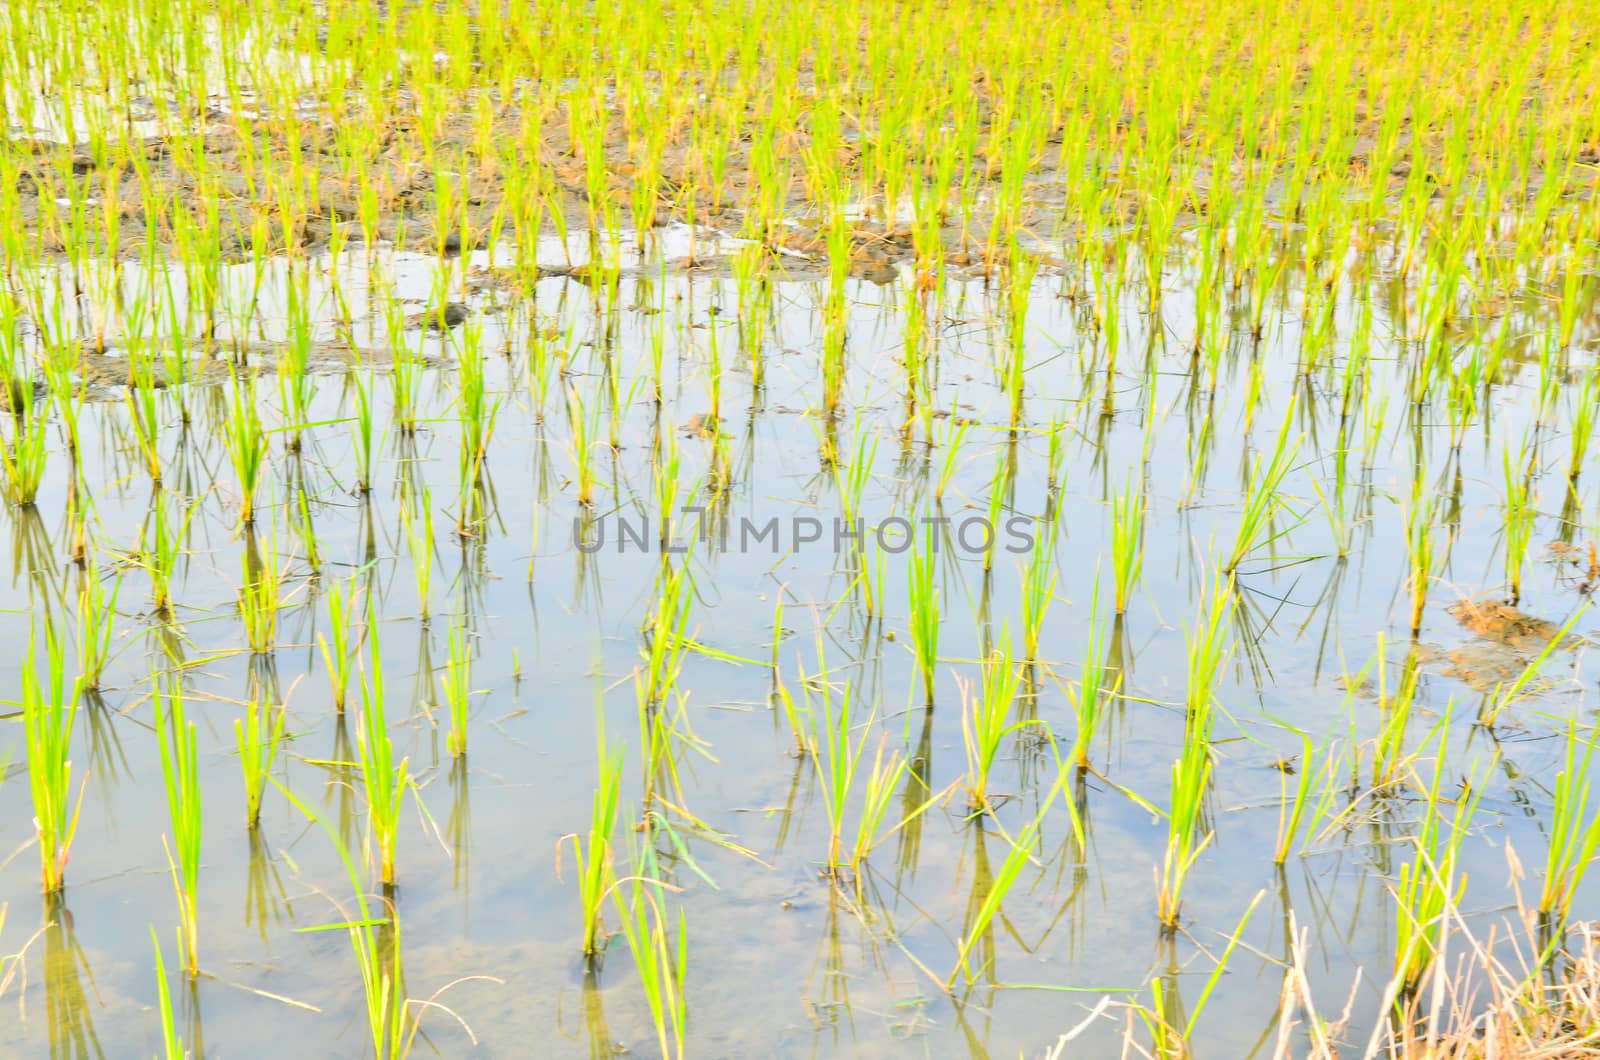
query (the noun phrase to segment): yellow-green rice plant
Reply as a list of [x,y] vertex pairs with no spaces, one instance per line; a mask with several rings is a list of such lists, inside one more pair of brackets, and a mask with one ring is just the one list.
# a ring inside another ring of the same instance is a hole
[[1194,625],[1185,627],[1188,660],[1186,702],[1190,718],[1209,717],[1223,665],[1233,651],[1229,637],[1229,622],[1237,606],[1236,586],[1232,575],[1215,580],[1206,599],[1199,603]]
[[112,640],[115,632],[116,604],[121,585],[120,571],[108,589],[96,564],[88,561],[82,569],[77,602],[77,635],[79,679],[85,691],[98,691],[111,655]]
[[1111,533],[1113,570],[1115,587],[1115,612],[1120,615],[1126,612],[1132,588],[1138,580],[1142,566],[1145,499],[1142,479],[1136,492],[1131,480],[1124,490],[1113,496],[1111,503],[1112,524]]
[[431,498],[431,490],[425,487],[419,499],[411,499],[401,505],[400,511],[412,562],[413,576],[418,599],[419,616],[425,623],[431,616],[431,576],[433,568],[435,544]]
[[599,771],[598,785],[593,795],[590,821],[586,842],[576,832],[563,836],[560,842],[571,842],[577,872],[583,923],[582,949],[585,956],[592,959],[604,949],[606,942],[603,918],[604,900],[615,884],[612,851],[617,822],[624,754],[622,747],[612,748],[606,743],[602,716],[597,722],[598,733]]
[[[1158,987],[1152,991],[1152,1005],[1148,1008],[1136,1003],[1134,1011],[1151,1035],[1153,1049],[1151,1055],[1159,1060],[1187,1060],[1191,1055],[1191,1042],[1200,1018],[1225,971],[1233,952],[1238,945],[1255,910],[1266,894],[1265,890],[1257,892],[1225,945],[1192,1008],[1184,1019],[1182,1012],[1169,1013],[1165,991]],[[1175,1025],[1175,1020],[1182,1020],[1182,1026]]]
[[20,507],[30,507],[35,503],[45,472],[48,456],[46,433],[47,422],[43,409],[13,406],[12,423],[12,436],[9,442],[0,441],[0,461],[4,465],[7,500]]
[[[382,884],[392,886],[396,877],[396,850],[403,797],[411,781],[406,757],[395,762],[393,742],[388,729],[384,680],[379,637],[370,635],[368,662],[361,672],[361,710],[357,726],[358,761],[367,802],[369,848],[376,846],[378,878]],[[369,612],[368,629],[374,631],[375,627]]]
[[130,384],[125,398],[133,428],[134,439],[152,484],[159,486],[162,481],[162,468],[159,442],[162,426],[153,366],[147,353],[140,354],[130,349]]
[[163,1054],[166,1060],[186,1060],[189,1054],[185,1050],[183,1040],[178,1035],[164,960],[157,933],[152,925],[150,931],[154,952],[158,991],[158,1009],[162,1032]]
[[242,554],[242,582],[237,594],[239,615],[245,628],[248,646],[253,653],[271,652],[277,643],[277,627],[283,592],[282,573],[278,568],[278,552],[271,538],[264,552],[254,555],[248,547]]
[[1504,554],[1509,600],[1513,606],[1519,601],[1521,593],[1522,573],[1533,531],[1536,512],[1534,507],[1530,460],[1519,460],[1518,464],[1525,464],[1525,473],[1514,471],[1509,449],[1502,452],[1505,489]]
[[253,373],[242,380],[235,376],[232,386],[232,400],[226,421],[224,437],[229,458],[239,485],[240,524],[247,527],[253,525],[255,516],[255,498],[265,466],[269,446],[259,415]]
[[1021,585],[1021,601],[1024,653],[1025,659],[1031,663],[1039,660],[1039,643],[1046,612],[1054,599],[1058,573],[1056,563],[1056,547],[1057,533],[1060,523],[1055,519],[1045,521],[1042,540],[1036,539],[1028,554]]
[[1187,876],[1212,838],[1212,832],[1203,830],[1204,800],[1209,789],[1213,765],[1211,747],[1212,712],[1208,702],[1204,708],[1191,716],[1187,724],[1181,753],[1173,765],[1167,840],[1157,881],[1159,921],[1164,932],[1176,931],[1180,923],[1181,899]]
[[41,866],[42,890],[47,897],[63,890],[65,870],[82,807],[82,791],[75,806],[70,805],[71,759],[71,738],[81,690],[75,681],[69,692],[65,675],[65,660],[58,641],[47,625],[46,630],[45,676],[39,674],[35,635],[31,635],[21,675],[24,742]]
[[1396,891],[1395,974],[1405,989],[1414,989],[1433,963],[1445,921],[1459,904],[1466,884],[1466,875],[1457,871],[1459,853],[1482,794],[1482,786],[1468,778],[1465,790],[1451,800],[1441,794],[1446,773],[1451,773],[1444,750],[1448,734],[1448,713],[1439,728],[1438,743],[1439,753],[1432,783],[1427,789],[1418,831],[1413,838],[1415,850],[1412,859],[1402,866]]
[[1574,625],[1588,612],[1587,604],[1577,610],[1559,631],[1547,641],[1538,654],[1510,681],[1500,683],[1486,701],[1480,712],[1479,723],[1488,728],[1493,728],[1504,710],[1520,699],[1557,649],[1571,650],[1577,643],[1570,635]]
[[170,845],[164,840],[179,910],[179,934],[185,972],[192,977],[198,974],[198,919],[197,906],[201,840],[201,798],[195,726],[187,720],[180,677],[165,681],[157,674],[152,679],[152,696],[171,831]]
[[1415,638],[1420,631],[1428,591],[1433,575],[1434,558],[1433,525],[1436,515],[1436,496],[1427,492],[1419,474],[1413,481],[1410,501],[1405,511],[1407,552],[1409,570],[1408,583],[1410,598],[1410,628]]
[[924,536],[923,546],[919,549],[913,540],[907,567],[907,578],[909,602],[909,632],[913,654],[922,683],[926,702],[931,704],[934,696],[940,622],[939,593],[935,584],[936,550],[930,527]]
[[263,701],[260,695],[251,695],[246,702],[244,719],[235,719],[236,739],[245,791],[247,828],[254,829],[258,826],[264,790],[277,756],[284,734],[286,719],[286,705],[279,703],[276,707]]
[[1117,694],[1121,684],[1121,673],[1112,676],[1107,665],[1102,632],[1098,622],[1098,583],[1093,596],[1083,663],[1080,668],[1079,682],[1070,694],[1077,722],[1072,751],[1073,764],[1081,770],[1090,767],[1090,753],[1107,707]]
[[332,583],[328,586],[325,593],[328,628],[327,634],[318,633],[319,650],[327,670],[336,711],[344,713],[350,681],[354,669],[359,637],[355,622],[357,612],[352,599],[352,588],[347,584]]
[[[1015,838],[981,903],[973,912],[966,932],[960,943],[956,964],[943,984],[947,991],[952,988],[958,975],[963,975],[969,984],[973,978],[973,970],[969,964],[969,953],[983,939],[990,924],[999,912],[1005,897],[1015,885],[1023,870],[1033,858],[1032,849],[1038,839],[1039,823],[1045,812],[1041,809],[1039,818],[1028,823]],[[979,835],[976,842],[984,842],[984,837]]]
[[994,813],[990,789],[990,778],[1002,744],[1006,737],[1030,724],[1039,724],[1038,719],[1029,718],[1011,723],[1010,715],[1016,699],[1019,671],[1013,660],[1008,631],[1003,628],[995,648],[983,659],[981,679],[976,695],[968,693],[963,695],[962,732],[968,767],[966,782],[969,807],[974,814]]
[[[1595,746],[1592,736],[1579,737],[1575,723],[1568,718],[1563,768],[1557,773],[1553,791],[1545,870],[1538,906],[1541,916],[1565,923],[1577,890],[1600,847],[1600,808],[1592,803],[1590,787],[1590,765]],[[1582,754],[1577,753],[1581,742]]]
[[352,440],[355,452],[356,479],[355,490],[360,495],[366,495],[372,488],[374,458],[378,439],[373,412],[371,397],[372,382],[370,373],[357,370],[349,374],[354,403],[354,414],[351,419]]
[[361,975],[363,994],[374,1060],[401,1060],[410,1053],[420,1028],[420,1020],[410,1012],[412,1007],[434,1004],[407,999],[401,955],[401,933],[397,907],[389,896],[383,896],[381,909],[372,908],[355,862],[335,826],[279,784],[283,796],[328,835],[347,873],[355,907],[347,912],[343,904],[333,903],[344,919],[336,923],[297,928],[301,932],[347,931]]
[[863,763],[872,716],[862,719],[855,716],[855,692],[847,680],[836,698],[824,665],[815,681],[801,675],[802,686],[806,692],[807,707],[805,713],[807,731],[805,743],[821,783],[825,812],[829,827],[829,840],[824,872],[833,878],[840,878],[848,864],[844,857],[844,832],[847,806],[855,789],[855,778]]
[[1382,714],[1380,726],[1374,745],[1372,783],[1375,789],[1384,790],[1400,782],[1410,761],[1405,751],[1405,738],[1415,705],[1420,677],[1420,666],[1415,652],[1408,655],[1395,690],[1391,695],[1387,686],[1387,665],[1384,636],[1378,635],[1377,654],[1378,701]]
[[951,425],[938,446],[941,452],[939,471],[935,486],[935,498],[936,502],[942,499],[960,466],[959,457],[962,443],[971,426],[970,420],[952,415],[950,419]]
[[[1337,774],[1341,761],[1333,744],[1314,745],[1310,736],[1301,732],[1302,748],[1299,764],[1295,767],[1286,762],[1278,765],[1282,785],[1274,863],[1281,866],[1285,863],[1292,849],[1302,836],[1315,836],[1318,825],[1329,813],[1340,790]],[[1299,774],[1293,792],[1288,791],[1288,778],[1293,773]]]
[[658,1050],[662,1058],[684,1058],[688,1018],[686,997],[687,957],[687,927],[682,911],[678,913],[675,942],[669,931],[662,905],[662,884],[640,877],[631,877],[629,886],[614,888],[615,905],[639,978],[655,1030]]
[[1235,538],[1223,571],[1231,574],[1253,553],[1282,539],[1294,526],[1275,528],[1274,523],[1286,507],[1281,491],[1284,481],[1292,467],[1299,443],[1298,437],[1291,438],[1291,427],[1296,401],[1291,397],[1278,433],[1276,444],[1270,457],[1265,460],[1258,454],[1252,464],[1246,483],[1246,493]]
[[471,693],[471,651],[465,629],[454,623],[449,631],[447,660],[441,685],[451,718],[451,729],[448,739],[449,748],[453,756],[459,758],[465,756],[467,748],[467,725]]

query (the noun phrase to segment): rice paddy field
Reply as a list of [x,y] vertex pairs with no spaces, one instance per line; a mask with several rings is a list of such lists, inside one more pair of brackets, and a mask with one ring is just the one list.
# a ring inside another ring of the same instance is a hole
[[0,8],[0,489],[0,1054],[50,1057],[439,1056],[1577,1057],[1600,1051],[1596,664],[1600,523],[1600,50],[1589,5],[1574,2],[857,0],[536,4],[504,0],[7,0]]

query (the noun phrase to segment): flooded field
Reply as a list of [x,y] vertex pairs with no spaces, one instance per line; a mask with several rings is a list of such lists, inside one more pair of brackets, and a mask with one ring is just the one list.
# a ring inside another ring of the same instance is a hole
[[502,4],[25,2],[4,7],[7,152],[0,154],[0,425],[8,570],[0,587],[0,1047],[6,1055],[1323,1057],[1588,1055],[1596,1038],[1594,696],[1600,320],[1599,61],[1576,5],[1223,4],[1222,9],[826,3],[528,10]]

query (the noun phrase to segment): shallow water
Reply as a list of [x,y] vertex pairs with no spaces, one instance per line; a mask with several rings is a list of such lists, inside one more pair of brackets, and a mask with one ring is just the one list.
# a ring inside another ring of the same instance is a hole
[[[87,403],[81,425],[95,562],[121,578],[110,687],[79,711],[73,767],[88,781],[62,905],[41,906],[26,779],[14,765],[0,798],[0,897],[11,909],[0,950],[28,948],[0,1048],[65,1055],[145,1055],[160,1048],[150,928],[174,965],[175,904],[161,839],[169,829],[148,692],[153,667],[184,661],[190,716],[199,723],[205,820],[200,908],[202,977],[175,997],[183,1037],[215,1055],[361,1055],[369,1048],[358,973],[345,935],[304,930],[339,920],[350,890],[330,840],[279,791],[269,791],[259,833],[246,830],[232,722],[252,693],[287,702],[291,737],[274,777],[360,847],[363,798],[351,761],[354,721],[337,716],[318,647],[324,586],[347,579],[374,601],[396,745],[419,783],[400,837],[398,909],[409,996],[449,988],[423,1025],[428,1044],[446,1055],[577,1055],[656,1050],[629,950],[616,938],[597,976],[585,977],[569,834],[587,830],[601,711],[608,739],[627,746],[623,801],[637,820],[641,779],[634,673],[663,555],[615,546],[617,519],[654,516],[651,449],[658,430],[682,453],[686,491],[713,459],[704,423],[715,348],[732,482],[723,504],[731,526],[840,515],[840,489],[818,455],[831,428],[847,461],[863,435],[879,439],[861,517],[986,514],[997,461],[1016,468],[1006,514],[1059,520],[1061,535],[1030,710],[1064,741],[1075,731],[1071,692],[1093,621],[1124,686],[1093,753],[1097,774],[1060,773],[1038,727],[1009,738],[994,787],[1010,796],[992,823],[970,821],[956,793],[876,848],[857,892],[821,877],[828,842],[820,789],[773,702],[773,608],[784,599],[778,670],[798,698],[803,671],[850,684],[891,746],[922,757],[935,792],[967,773],[959,712],[983,654],[1006,627],[1019,638],[1023,556],[1000,553],[992,566],[946,537],[937,565],[943,615],[937,693],[925,710],[908,646],[905,557],[885,557],[885,616],[870,620],[830,539],[792,549],[694,550],[693,573],[692,637],[730,659],[688,652],[678,684],[697,743],[678,747],[683,804],[721,843],[679,820],[656,850],[688,929],[688,1042],[694,1055],[1038,1055],[1109,994],[1195,1005],[1225,940],[1264,890],[1194,1035],[1200,1056],[1270,1055],[1291,913],[1309,933],[1310,973],[1322,1012],[1338,1013],[1363,969],[1348,1039],[1365,1043],[1393,960],[1393,881],[1421,807],[1414,794],[1369,804],[1279,871],[1272,865],[1284,757],[1300,753],[1299,731],[1370,754],[1380,706],[1345,684],[1383,645],[1391,688],[1408,654],[1404,501],[1419,458],[1444,501],[1440,571],[1415,651],[1424,677],[1405,746],[1417,750],[1449,709],[1447,786],[1470,775],[1485,793],[1464,857],[1470,922],[1488,926],[1511,904],[1506,847],[1537,872],[1565,717],[1591,718],[1585,648],[1565,646],[1493,734],[1471,726],[1494,665],[1521,669],[1533,653],[1477,636],[1445,610],[1461,596],[1501,592],[1502,449],[1534,448],[1540,511],[1519,610],[1562,625],[1583,602],[1573,567],[1544,546],[1593,538],[1591,473],[1566,503],[1566,394],[1539,420],[1538,367],[1520,352],[1457,451],[1441,408],[1410,409],[1403,308],[1383,282],[1341,291],[1332,342],[1307,335],[1293,281],[1260,346],[1236,330],[1214,393],[1197,392],[1190,366],[1194,276],[1173,268],[1159,318],[1125,303],[1114,371],[1059,269],[1042,269],[1029,290],[1025,427],[1013,434],[994,364],[1004,341],[995,294],[976,276],[949,280],[937,328],[936,437],[971,420],[942,509],[932,501],[944,450],[902,437],[906,287],[850,281],[844,415],[830,428],[819,414],[822,286],[813,278],[775,279],[758,394],[739,346],[737,285],[720,271],[685,272],[651,257],[625,271],[614,299],[570,276],[538,280],[531,303],[492,283],[468,289],[499,410],[489,454],[485,527],[457,538],[456,363],[467,335],[404,328],[397,339],[426,358],[419,432],[386,431],[372,494],[355,496],[348,377],[319,372],[301,455],[275,442],[253,548],[280,555],[289,591],[273,653],[250,655],[234,603],[247,541],[235,526],[235,485],[216,427],[228,413],[224,387],[188,387],[189,427],[166,390],[163,488],[195,507],[170,622],[151,612],[146,573],[130,564],[153,501],[122,404]],[[1185,724],[1186,632],[1234,537],[1254,459],[1269,457],[1283,424],[1299,442],[1274,540],[1241,563],[1208,818],[1216,833],[1183,892],[1184,932],[1161,937],[1153,882],[1167,827],[1127,792],[1164,807]],[[0,603],[0,637],[17,646],[47,621],[73,628],[78,573],[69,563],[66,459],[58,452],[35,510],[9,510],[13,560]],[[609,435],[608,358],[620,379],[616,454],[597,443],[600,494],[592,516],[613,534],[592,556],[575,547],[574,434],[557,377],[536,409],[528,361],[564,349],[571,387]],[[349,344],[378,351],[393,343],[360,251],[311,262],[313,337],[335,337],[330,269],[350,310]],[[976,952],[986,963],[947,997],[920,964],[943,978],[1017,831],[1044,807],[1037,850]],[[1110,617],[1109,495],[1144,476],[1148,499],[1144,572],[1125,618]],[[452,763],[435,675],[455,623],[472,633],[474,706],[466,762]],[[249,266],[230,270],[222,335],[282,341],[286,265],[272,265],[252,318]],[[381,254],[374,268],[417,310],[491,263]],[[399,508],[427,488],[435,514],[431,619],[423,621]],[[1368,396],[1341,431],[1336,375],[1300,372],[1305,349],[1340,364],[1355,342],[1371,342]],[[1351,550],[1341,560],[1324,506],[1341,443],[1350,451]],[[104,279],[88,282],[81,334],[107,319],[113,354],[123,335]],[[1073,1042],[1087,1056],[1116,1049],[1128,1015],[1111,1009]],[[1064,423],[1061,483],[1048,489],[1048,426]],[[651,343],[663,334],[663,405],[648,400]],[[282,420],[273,376],[258,383],[270,426]],[[391,391],[381,364],[372,391],[387,423]],[[16,652],[0,665],[0,684],[19,687]],[[121,277],[135,303],[145,275],[130,264]],[[1087,842],[1074,840],[1066,798],[1083,818]],[[308,558],[299,497],[319,554]],[[1264,399],[1248,412],[1252,370]]]

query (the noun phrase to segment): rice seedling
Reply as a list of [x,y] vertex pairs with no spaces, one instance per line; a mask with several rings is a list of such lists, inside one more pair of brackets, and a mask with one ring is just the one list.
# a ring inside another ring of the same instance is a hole
[[1533,506],[1532,485],[1532,459],[1518,461],[1526,467],[1520,477],[1514,470],[1509,450],[1503,450],[1502,457],[1505,493],[1504,552],[1509,601],[1514,605],[1521,599],[1522,575],[1532,534],[1536,512]]
[[1396,687],[1391,694],[1387,681],[1388,664],[1384,652],[1384,638],[1379,635],[1376,659],[1378,672],[1377,689],[1378,702],[1382,712],[1379,731],[1374,742],[1372,778],[1373,788],[1378,791],[1389,789],[1401,781],[1411,760],[1405,749],[1405,740],[1416,703],[1420,671],[1415,653],[1408,655]]
[[[360,674],[361,710],[357,720],[357,760],[367,804],[368,851],[376,846],[376,866],[379,883],[392,887],[396,878],[396,850],[402,801],[411,781],[408,758],[395,761],[393,742],[389,730],[383,668],[379,636],[370,635],[367,661]],[[374,618],[369,612],[368,629],[375,630]]]
[[471,685],[471,653],[465,629],[454,623],[449,632],[447,661],[441,685],[451,718],[451,731],[449,737],[449,746],[452,756],[459,758],[466,755],[468,714],[472,692]]
[[1544,668],[1549,660],[1558,648],[1570,649],[1576,645],[1571,633],[1576,624],[1589,611],[1586,605],[1581,608],[1552,636],[1546,641],[1541,649],[1512,680],[1499,683],[1487,698],[1480,712],[1479,723],[1487,728],[1493,729],[1503,712],[1525,695],[1530,688],[1534,679]]
[[283,740],[286,720],[286,705],[281,703],[276,706],[262,701],[261,696],[252,696],[246,701],[244,718],[235,720],[236,740],[245,792],[247,827],[253,830],[259,825],[262,800],[267,783]]
[[431,490],[425,488],[414,501],[402,504],[400,509],[403,527],[412,562],[412,572],[418,600],[419,616],[426,623],[431,616],[431,584],[434,561],[434,538]]
[[152,926],[150,930],[155,959],[155,966],[158,989],[158,1012],[161,1025],[164,1056],[169,1060],[181,1060],[188,1055],[185,1051],[183,1041],[176,1033],[173,1009],[163,954],[156,931]]
[[645,995],[661,1056],[681,1059],[684,1055],[688,1020],[686,997],[688,931],[682,911],[678,912],[675,944],[666,919],[658,883],[635,877],[627,889],[628,898],[623,900],[620,887],[615,891],[618,914]]
[[907,567],[907,580],[910,610],[909,631],[914,658],[921,678],[926,702],[932,704],[934,696],[940,622],[939,593],[935,583],[935,563],[936,549],[930,525],[920,549],[913,541]]
[[1142,481],[1137,494],[1131,481],[1124,489],[1113,497],[1111,509],[1112,519],[1111,547],[1115,590],[1115,610],[1117,614],[1125,614],[1133,586],[1138,580],[1142,566],[1144,545],[1144,515],[1145,501]]
[[436,997],[420,1003],[407,997],[402,961],[400,920],[394,900],[388,895],[381,896],[382,908],[375,909],[361,883],[355,860],[333,825],[280,785],[280,791],[307,819],[318,824],[331,841],[349,880],[354,904],[348,911],[342,903],[333,903],[343,919],[334,923],[295,929],[303,932],[346,931],[360,971],[368,1032],[375,1060],[398,1060],[410,1054],[420,1030],[420,1018],[412,1013],[413,1007],[437,1007]]
[[[1576,724],[1569,719],[1566,729],[1563,766],[1557,774],[1553,790],[1545,869],[1537,909],[1542,916],[1565,922],[1578,889],[1600,846],[1600,807],[1592,806],[1589,785],[1590,761],[1594,751],[1594,739],[1579,736]],[[1577,753],[1581,742],[1582,754]]]
[[1436,498],[1430,493],[1426,493],[1420,475],[1413,480],[1410,503],[1406,509],[1406,539],[1409,570],[1408,584],[1410,595],[1410,628],[1414,639],[1420,632],[1427,594],[1433,576],[1434,560],[1433,529],[1436,513]]
[[[1314,745],[1309,734],[1301,732],[1301,751],[1298,764],[1283,761],[1278,766],[1283,788],[1280,801],[1274,864],[1282,866],[1286,861],[1292,849],[1302,836],[1315,836],[1319,823],[1329,815],[1339,789],[1336,775],[1341,763],[1333,744]],[[1299,775],[1292,792],[1288,789],[1290,775]]]
[[332,583],[324,590],[328,625],[327,634],[318,633],[319,650],[329,677],[335,709],[341,713],[345,710],[351,676],[354,671],[359,636],[355,624],[356,609],[353,605],[353,589],[347,584]]
[[77,632],[79,680],[85,692],[99,691],[111,656],[112,640],[115,632],[116,606],[122,578],[120,571],[108,589],[96,563],[85,563],[79,583],[77,602]]
[[[1151,1035],[1154,1056],[1163,1060],[1180,1060],[1191,1055],[1191,1043],[1200,1018],[1227,968],[1233,952],[1243,937],[1249,922],[1266,892],[1258,891],[1246,909],[1234,931],[1227,936],[1227,941],[1193,1006],[1184,1019],[1181,1012],[1168,1012],[1169,1005],[1161,988],[1152,992],[1152,1006],[1148,1009],[1140,1005],[1133,1009]],[[1174,1025],[1180,1019],[1182,1026]]]
[[165,681],[158,674],[152,677],[151,695],[161,755],[162,772],[171,828],[170,845],[164,840],[179,911],[179,936],[185,972],[191,977],[198,975],[198,891],[200,862],[202,801],[194,724],[187,719],[181,677]]
[[1021,600],[1024,652],[1027,661],[1037,661],[1039,657],[1039,643],[1047,610],[1053,600],[1057,581],[1056,548],[1058,521],[1049,519],[1044,530],[1042,542],[1037,542],[1029,552],[1021,583]]
[[257,653],[270,652],[276,644],[279,612],[282,606],[283,578],[278,566],[278,551],[270,537],[266,549],[261,553],[248,546],[241,556],[243,575],[241,586],[237,593],[238,609],[250,650]]
[[1077,685],[1070,693],[1077,724],[1071,754],[1074,765],[1081,770],[1090,768],[1090,754],[1110,701],[1118,694],[1122,680],[1121,672],[1113,675],[1107,665],[1103,635],[1098,619],[1099,594],[1097,582],[1092,599],[1089,628]]
[[1299,437],[1291,438],[1291,425],[1296,403],[1291,399],[1279,429],[1275,446],[1270,456],[1263,461],[1261,454],[1257,455],[1246,478],[1247,490],[1242,506],[1239,523],[1224,571],[1231,574],[1253,553],[1282,539],[1293,527],[1274,528],[1274,521],[1286,507],[1281,491],[1285,479],[1292,468],[1299,444]]
[[1023,870],[1032,859],[1031,849],[1038,840],[1039,820],[1034,820],[1019,831],[999,868],[994,874],[992,883],[979,906],[973,913],[959,947],[956,965],[942,984],[946,992],[952,988],[958,975],[970,983],[974,977],[968,958],[999,912],[1004,899],[1015,885]]
[[1211,718],[1209,709],[1188,724],[1180,754],[1172,767],[1167,839],[1157,879],[1158,920],[1164,933],[1175,932],[1180,925],[1182,894],[1189,874],[1214,835],[1203,824],[1204,801],[1210,786],[1213,765],[1210,736]]
[[232,388],[232,403],[226,422],[225,443],[239,487],[239,522],[249,528],[255,521],[255,499],[266,462],[268,444],[258,411],[254,375],[249,375],[242,381],[235,377]]
[[354,398],[354,414],[350,421],[356,459],[356,474],[355,491],[362,496],[372,489],[374,457],[378,438],[376,430],[372,404],[372,383],[370,374],[354,370],[348,377]]
[[[1466,882],[1465,874],[1456,872],[1460,851],[1482,795],[1482,787],[1467,777],[1463,790],[1455,798],[1446,798],[1442,792],[1445,774],[1449,771],[1441,752],[1436,764],[1432,782],[1426,790],[1421,821],[1413,840],[1414,856],[1401,868],[1396,889],[1395,976],[1406,989],[1415,989],[1433,962],[1445,920],[1451,909],[1459,905]],[[1448,732],[1448,714],[1441,722],[1438,740],[1442,752]]]
[[0,442],[0,461],[4,465],[7,500],[20,507],[29,507],[35,503],[44,478],[48,457],[45,416],[36,410],[12,414],[12,437],[9,442]]
[[614,890],[616,879],[613,867],[612,846],[617,823],[624,753],[622,748],[612,748],[605,741],[603,719],[598,724],[599,773],[598,784],[592,798],[590,822],[586,842],[575,832],[562,837],[561,844],[570,841],[576,866],[583,923],[582,948],[585,957],[591,960],[603,951],[606,941],[603,918],[603,909],[606,898]]
[[80,790],[76,806],[71,803],[72,762],[71,757],[72,734],[81,692],[76,681],[68,691],[64,655],[54,633],[46,626],[44,674],[40,676],[36,635],[30,635],[28,650],[21,673],[24,741],[34,812],[34,822],[40,857],[42,888],[46,896],[58,894],[64,886],[64,875],[82,807],[83,794]]
[[966,781],[969,807],[974,814],[993,813],[995,806],[991,797],[990,778],[1003,741],[1025,726],[1038,723],[1038,719],[1026,718],[1012,723],[1009,719],[1017,694],[1019,672],[1012,656],[1009,633],[1003,629],[996,645],[983,660],[981,679],[976,695],[963,694],[962,731],[968,766]]

